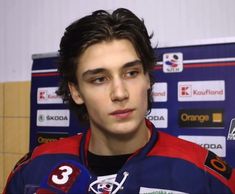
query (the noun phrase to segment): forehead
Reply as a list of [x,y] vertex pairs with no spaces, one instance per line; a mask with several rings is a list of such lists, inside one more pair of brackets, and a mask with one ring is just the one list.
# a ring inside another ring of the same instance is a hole
[[86,71],[91,69],[102,68],[109,70],[117,68],[120,68],[127,63],[139,59],[134,47],[130,41],[125,39],[120,39],[122,40],[103,41],[105,42],[98,43],[91,46],[86,49],[84,53],[80,56],[78,64],[77,73],[81,74]]

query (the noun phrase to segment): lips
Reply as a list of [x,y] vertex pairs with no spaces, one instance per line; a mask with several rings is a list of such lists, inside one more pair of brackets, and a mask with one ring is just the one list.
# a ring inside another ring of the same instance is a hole
[[110,115],[114,116],[118,118],[127,118],[131,115],[134,110],[135,109],[125,109],[121,110],[117,110],[110,113]]

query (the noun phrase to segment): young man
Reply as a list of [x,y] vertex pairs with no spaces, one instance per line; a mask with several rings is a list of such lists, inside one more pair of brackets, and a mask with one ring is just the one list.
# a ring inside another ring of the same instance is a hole
[[151,193],[196,193],[200,194],[213,193],[235,193],[235,172],[227,164],[214,154],[197,145],[166,134],[157,130],[145,117],[150,108],[152,79],[150,73],[155,63],[154,52],[150,42],[151,37],[148,33],[143,22],[127,9],[117,9],[111,14],[105,11],[98,11],[75,22],[67,28],[60,45],[60,64],[59,69],[62,79],[58,92],[64,100],[69,102],[72,109],[76,111],[79,118],[91,125],[85,134],[81,134],[37,147],[29,158],[17,166],[11,175],[5,190],[5,194],[26,193],[85,193],[110,194],[120,193],[124,194]]

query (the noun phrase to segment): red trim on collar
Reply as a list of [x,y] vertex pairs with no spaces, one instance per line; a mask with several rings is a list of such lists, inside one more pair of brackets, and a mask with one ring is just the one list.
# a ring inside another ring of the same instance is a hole
[[151,138],[152,137],[154,125],[147,119],[145,119],[145,122],[147,127],[150,131],[150,138],[149,139],[144,146],[136,150],[128,159],[129,160],[135,156],[138,155],[139,152],[147,145]]
[[85,165],[88,166],[88,159],[87,159],[89,144],[91,135],[91,131],[90,127],[87,131],[86,136],[84,148],[85,150],[84,149],[85,159]]

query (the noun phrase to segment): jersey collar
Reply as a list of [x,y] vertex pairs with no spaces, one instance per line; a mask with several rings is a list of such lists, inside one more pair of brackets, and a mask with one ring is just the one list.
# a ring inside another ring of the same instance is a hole
[[[156,129],[152,123],[148,120],[146,118],[146,124],[149,129],[151,133],[151,136],[149,140],[143,147],[139,149],[132,155],[130,157],[128,160],[139,160],[147,155],[148,153],[153,147],[156,143],[158,137],[158,133]],[[83,134],[82,139],[80,145],[80,151],[79,149],[80,154],[79,155],[82,163],[86,166],[88,166],[87,156],[89,143],[90,141],[91,133],[91,129],[89,129]]]

